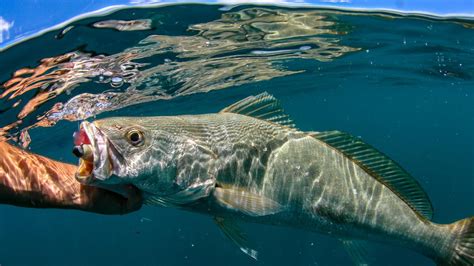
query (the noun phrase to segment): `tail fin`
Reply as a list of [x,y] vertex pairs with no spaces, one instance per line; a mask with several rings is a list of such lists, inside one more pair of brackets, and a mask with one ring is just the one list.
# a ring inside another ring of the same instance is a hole
[[438,265],[457,266],[474,266],[474,217],[470,217],[448,225],[451,232],[454,234],[455,238],[452,253],[449,257],[447,261],[439,262]]

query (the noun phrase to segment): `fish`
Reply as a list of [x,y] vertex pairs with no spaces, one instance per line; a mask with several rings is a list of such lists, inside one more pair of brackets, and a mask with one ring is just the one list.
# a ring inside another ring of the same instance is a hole
[[439,224],[432,221],[433,208],[428,196],[419,183],[397,163],[359,138],[340,131],[306,132],[299,130],[276,98],[266,92],[240,100],[217,113],[192,115],[141,117],[115,117],[82,122],[76,136],[74,152],[80,159],[76,179],[83,184],[103,186],[132,185],[141,191],[145,204],[164,207],[171,207],[209,215],[226,236],[251,258],[258,259],[258,252],[242,231],[240,224],[247,222],[285,226],[331,235],[340,240],[356,265],[368,265],[367,241],[382,242],[414,250],[430,258],[438,265],[474,265],[474,216],[449,224]]

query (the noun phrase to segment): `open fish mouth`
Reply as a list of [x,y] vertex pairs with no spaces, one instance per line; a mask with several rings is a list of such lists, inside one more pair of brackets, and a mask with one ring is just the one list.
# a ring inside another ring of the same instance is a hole
[[114,168],[113,158],[111,158],[111,150],[113,154],[116,149],[111,148],[112,145],[107,139],[105,135],[92,123],[85,121],[81,123],[79,131],[74,133],[74,143],[73,154],[79,158],[79,165],[75,177],[78,181],[84,184],[91,185],[104,182],[113,174]]

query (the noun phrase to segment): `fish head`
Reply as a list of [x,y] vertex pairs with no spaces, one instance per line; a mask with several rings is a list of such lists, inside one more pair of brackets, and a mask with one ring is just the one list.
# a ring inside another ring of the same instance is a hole
[[130,184],[142,191],[145,198],[156,197],[174,197],[173,203],[181,203],[207,195],[214,185],[214,175],[207,169],[212,169],[212,163],[216,155],[210,150],[200,145],[187,135],[183,133],[179,126],[181,119],[170,117],[116,117],[82,123],[75,137],[75,146],[73,153],[80,158],[76,178],[80,183],[106,188],[117,185]]
[[127,183],[132,184],[137,180],[153,174],[148,166],[152,160],[158,160],[159,153],[153,152],[151,148],[153,139],[151,130],[141,125],[137,118],[109,118],[90,122],[85,121],[81,123],[79,131],[75,133],[75,144],[73,152],[79,159],[79,166],[75,176],[78,181],[86,185],[121,184]]

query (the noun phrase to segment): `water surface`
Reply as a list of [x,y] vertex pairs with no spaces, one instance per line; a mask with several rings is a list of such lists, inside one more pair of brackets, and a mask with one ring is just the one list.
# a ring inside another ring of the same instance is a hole
[[[85,18],[0,52],[0,138],[22,145],[33,152],[71,163],[77,163],[71,153],[72,135],[81,120],[114,116],[174,115],[216,112],[228,105],[247,96],[267,91],[277,97],[300,129],[318,131],[338,129],[359,136],[398,162],[422,184],[433,202],[436,222],[445,223],[473,215],[474,163],[474,21],[336,10],[251,6],[226,7],[207,5],[184,4],[151,8],[134,8],[119,10],[108,15]],[[222,235],[209,217],[171,209],[148,207],[129,215],[112,217],[65,210],[39,210],[0,206],[0,237],[4,244],[0,250],[0,265],[109,265],[185,265],[189,264],[232,265],[350,265],[350,258],[335,239],[305,231],[250,224],[243,227],[257,244],[261,257],[257,262],[247,257]],[[376,265],[433,265],[431,261],[411,251],[375,243],[370,245],[371,258]]]

